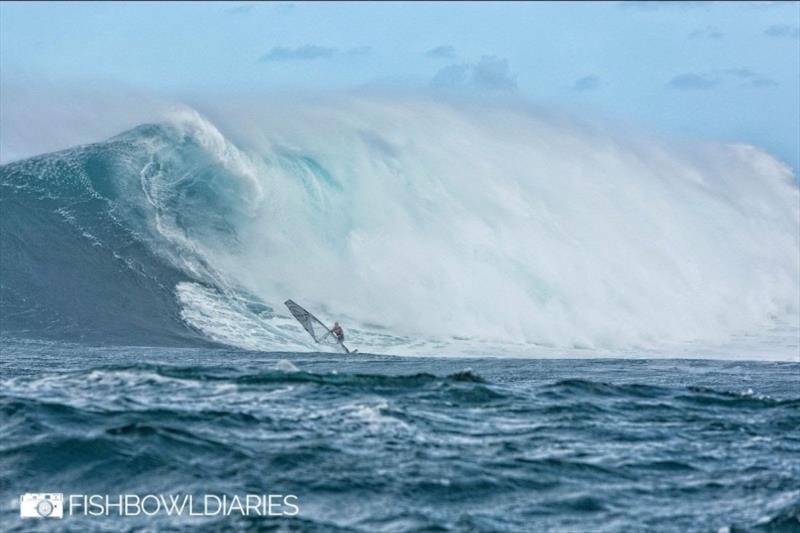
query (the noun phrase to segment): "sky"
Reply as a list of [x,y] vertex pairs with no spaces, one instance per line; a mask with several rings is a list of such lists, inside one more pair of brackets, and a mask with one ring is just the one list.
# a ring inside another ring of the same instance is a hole
[[[514,97],[575,114],[599,117],[677,138],[750,143],[761,147],[796,169],[800,168],[800,2],[485,2],[361,2],[277,3],[155,2],[29,3],[1,2],[0,13],[0,93],[49,87],[118,86],[177,99],[207,94],[233,98],[245,91],[342,91],[382,88]],[[48,100],[47,90],[36,97]]]

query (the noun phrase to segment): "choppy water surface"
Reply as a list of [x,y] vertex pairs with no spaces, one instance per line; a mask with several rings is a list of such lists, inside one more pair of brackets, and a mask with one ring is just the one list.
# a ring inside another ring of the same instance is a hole
[[[716,531],[720,530],[798,531],[800,522],[800,364],[658,360],[544,360],[405,358],[365,355],[347,358],[330,354],[255,353],[213,349],[88,348],[72,345],[4,340],[0,397],[2,521],[6,530],[49,529],[272,529],[311,531],[476,531],[605,530]],[[298,518],[200,519],[150,518],[19,520],[16,501],[20,493],[38,491],[90,494],[149,493],[297,493],[301,510]]]

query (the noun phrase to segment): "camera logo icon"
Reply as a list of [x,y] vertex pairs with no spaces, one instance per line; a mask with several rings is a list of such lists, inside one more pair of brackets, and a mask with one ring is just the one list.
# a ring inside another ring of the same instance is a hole
[[63,518],[63,493],[26,493],[20,497],[20,518],[38,518],[42,517],[55,518]]

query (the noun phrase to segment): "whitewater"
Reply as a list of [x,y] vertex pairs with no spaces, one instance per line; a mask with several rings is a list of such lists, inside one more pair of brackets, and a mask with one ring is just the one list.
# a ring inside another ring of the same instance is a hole
[[325,320],[344,324],[348,340],[363,352],[406,355],[608,356],[722,358],[800,360],[800,194],[791,168],[755,146],[674,140],[604,127],[513,101],[446,100],[435,97],[355,94],[332,97],[282,97],[181,105],[109,139],[7,163],[0,167],[3,219],[1,256],[3,335],[101,344],[185,346],[215,344],[257,351],[308,351],[317,349],[281,304],[291,297]]

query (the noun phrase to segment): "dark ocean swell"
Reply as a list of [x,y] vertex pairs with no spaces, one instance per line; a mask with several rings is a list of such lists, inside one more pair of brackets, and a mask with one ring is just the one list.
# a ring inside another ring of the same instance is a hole
[[[303,511],[299,520],[263,522],[236,518],[192,524],[159,519],[126,519],[125,527],[161,530],[281,528],[304,531],[594,531],[598,530],[719,531],[796,531],[800,525],[800,397],[797,390],[798,364],[643,361],[571,361],[469,360],[454,360],[365,356],[357,360],[294,354],[274,355],[212,350],[59,349],[59,357],[15,345],[20,361],[7,363],[0,389],[2,495],[6,503],[23,491],[48,490],[76,493],[258,493],[269,491],[298,494]],[[93,531],[105,523],[73,520],[70,526]],[[13,531],[23,527],[13,520],[14,507],[1,509]]]

